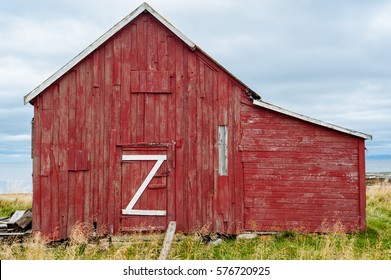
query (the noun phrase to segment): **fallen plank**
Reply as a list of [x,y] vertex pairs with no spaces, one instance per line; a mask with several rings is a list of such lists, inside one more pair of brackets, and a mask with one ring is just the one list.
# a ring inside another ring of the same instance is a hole
[[162,249],[160,253],[159,260],[166,260],[170,251],[173,239],[176,229],[176,222],[174,221],[170,221],[167,230],[163,244],[163,245]]
[[23,216],[26,211],[18,210],[14,212],[14,213],[9,220],[7,224],[10,226],[11,226],[15,225],[18,220]]
[[26,235],[31,234],[31,231],[27,231],[25,232],[0,232],[0,237],[5,237],[18,236],[22,236]]
[[17,226],[22,229],[26,229],[32,222],[32,212],[31,210],[27,210],[20,219],[17,220],[16,223]]

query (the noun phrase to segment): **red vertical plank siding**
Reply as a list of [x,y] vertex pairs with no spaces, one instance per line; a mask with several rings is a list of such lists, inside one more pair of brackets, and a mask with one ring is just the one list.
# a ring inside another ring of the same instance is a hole
[[67,159],[69,143],[68,140],[69,137],[68,132],[69,88],[69,82],[71,75],[65,75],[61,80],[59,86],[59,107],[57,116],[62,120],[59,123],[58,149],[59,169],[59,220],[60,224],[59,229],[59,236],[61,240],[69,236],[68,228],[69,204],[69,196],[68,165],[68,157]]
[[[85,151],[86,136],[85,132],[86,116],[85,112],[86,104],[85,106],[86,98],[84,89],[86,82],[86,63],[84,62],[80,64],[79,69],[77,73],[77,79],[75,92],[72,94],[76,96],[75,114],[76,130],[76,138],[75,149],[79,151]],[[75,188],[75,198],[74,205],[75,211],[74,218],[76,223],[84,222],[84,210],[85,182],[85,171],[76,171],[74,175],[75,175],[75,185],[70,187]]]
[[133,24],[128,27],[122,32],[122,66],[121,97],[120,103],[119,107],[121,111],[119,129],[117,130],[121,133],[120,143],[126,143],[131,142],[130,136],[132,131],[134,131],[134,125],[131,125],[131,119],[132,114],[136,109],[134,105],[133,106],[130,99],[135,97],[130,94],[131,82],[131,70],[136,69],[137,57],[137,53],[134,52],[135,48],[134,47],[137,42],[137,25]]
[[105,196],[104,176],[105,174],[104,158],[105,150],[104,151],[105,143],[104,144],[105,136],[105,112],[104,108],[109,105],[105,105],[105,98],[106,94],[105,89],[106,88],[105,81],[105,46],[102,46],[98,51],[99,58],[98,63],[100,71],[99,72],[99,83],[100,87],[96,88],[97,94],[97,102],[96,106],[97,116],[96,147],[96,172],[96,185],[97,189],[94,193],[97,203],[94,215],[97,224],[97,228],[99,232],[104,223],[104,217],[105,213],[107,196]]
[[198,134],[196,128],[197,110],[196,75],[196,58],[191,51],[186,51],[185,55],[186,55],[188,59],[187,74],[188,78],[187,85],[187,90],[185,98],[187,113],[187,131],[186,140],[187,155],[186,159],[187,163],[187,182],[188,191],[187,204],[189,208],[188,211],[188,216],[189,226],[194,229],[200,226],[200,219],[197,207],[198,194],[200,186],[197,185],[196,161],[197,157],[196,143]]
[[84,125],[85,133],[85,143],[84,143],[86,151],[88,154],[88,170],[85,175],[84,193],[83,220],[90,223],[92,222],[91,216],[93,212],[93,202],[92,179],[91,161],[92,155],[94,134],[93,103],[93,86],[92,82],[93,74],[93,62],[91,57],[87,57],[86,62],[85,85],[78,85],[83,87],[86,102],[85,107],[85,127]]
[[365,166],[365,144],[364,140],[360,139],[358,139],[358,157],[359,187],[359,202],[360,206],[359,215],[359,225],[360,230],[365,230],[366,226],[366,187]]
[[[69,101],[68,116],[68,134],[67,132],[68,140],[68,151],[75,150],[76,148],[76,140],[77,136],[76,129],[76,108],[77,100],[76,102],[77,95],[77,91],[76,78],[77,72],[76,70],[72,70],[69,75],[68,86],[68,90],[67,92]],[[67,220],[68,228],[68,234],[70,233],[72,224],[75,224],[75,214],[76,184],[76,176],[75,172],[68,172],[68,181],[67,185],[68,189],[68,222]],[[70,171],[70,166],[68,166],[67,171]],[[69,156],[69,151],[66,155]],[[69,158],[68,161],[69,164]]]
[[113,231],[116,218],[115,211],[118,210],[115,206],[116,191],[116,187],[117,165],[118,164],[116,154],[117,131],[113,128],[110,133],[110,137],[109,148],[110,146],[109,160],[110,164],[109,169],[109,174],[108,197],[108,202],[107,207],[108,215],[108,219],[107,223],[109,232],[110,234],[112,229]]
[[244,214],[243,216],[244,209],[243,188],[243,165],[241,155],[241,148],[240,143],[242,134],[241,133],[241,121],[240,114],[241,104],[241,100],[243,97],[243,91],[237,86],[233,84],[232,91],[232,106],[231,110],[233,111],[233,141],[232,145],[234,146],[233,149],[234,173],[234,195],[235,223],[236,228],[235,232],[238,233],[243,229]]
[[33,211],[33,224],[32,228],[34,232],[43,230],[41,228],[41,190],[40,177],[41,155],[41,104],[40,106],[41,101],[41,97],[37,97],[34,102],[34,112],[33,135],[34,143],[33,150],[33,205],[32,203]]
[[[43,108],[41,114],[42,117],[41,122],[41,170],[40,174],[41,196],[41,214],[44,218],[51,214],[52,209],[51,205],[52,193],[50,184],[51,168],[52,164],[51,159],[52,131],[53,111],[52,109],[46,109],[44,105],[45,103],[45,99],[52,99],[53,94],[51,91],[43,97]],[[45,219],[45,218],[41,220],[41,224],[42,232],[46,235],[51,233],[51,219]]]
[[[164,230],[169,220],[176,220],[178,231],[191,232],[202,230],[229,233],[238,233],[244,230],[281,230],[328,231],[338,222],[348,231],[365,228],[365,181],[364,140],[290,117],[280,113],[254,106],[247,96],[245,87],[202,52],[191,49],[151,15],[143,13],[135,19],[59,79],[34,100],[33,229],[55,239],[67,238],[76,222],[97,223],[99,234],[150,228]],[[122,162],[122,154],[167,154],[167,159],[158,172],[168,172],[154,177],[134,208],[143,209],[166,209],[167,216],[136,216],[122,214],[136,190],[154,165],[154,161]],[[218,174],[218,125],[228,125],[228,176]]]
[[[195,127],[194,131],[195,135],[195,142],[194,149],[196,149],[194,156],[195,163],[194,167],[195,173],[195,179],[196,193],[192,197],[192,199],[195,203],[195,207],[196,213],[198,213],[196,221],[196,227],[200,228],[206,225],[206,201],[202,199],[205,192],[205,188],[202,184],[203,173],[202,166],[203,151],[202,146],[202,139],[206,136],[204,131],[208,129],[208,128],[202,125],[203,116],[202,113],[202,109],[204,106],[200,97],[200,84],[204,82],[200,77],[200,60],[196,57],[195,73],[196,77],[195,78],[196,84],[194,93],[189,94],[194,98],[190,100],[190,104],[194,105],[196,112],[196,117],[193,121],[195,122]],[[203,208],[201,204],[205,204]]]
[[359,205],[358,194],[358,161],[357,138],[295,119],[269,110],[256,108],[243,104],[242,109],[243,136],[241,144],[243,148],[245,204],[245,229],[278,230],[323,231],[335,230],[336,225],[340,223],[344,231],[357,230],[357,221]]
[[[60,221],[59,202],[60,201],[59,194],[59,168],[52,168],[51,173],[51,189],[52,193],[51,204],[51,213],[46,218],[51,220],[51,224],[52,228],[48,234],[48,237],[54,240],[59,239]],[[52,86],[53,88],[53,119],[52,142],[52,150],[51,161],[55,167],[59,167],[59,125],[60,119],[57,114],[59,111],[59,86],[56,84]]]
[[[230,195],[231,191],[229,181],[230,177],[233,175],[231,170],[228,169],[227,175],[218,175],[215,200],[217,213],[216,214],[216,222],[217,230],[221,232],[227,231],[228,227],[229,219],[229,212],[231,207],[230,203],[231,197]],[[230,133],[231,128],[229,124],[228,117],[228,100],[230,97],[229,81],[227,75],[220,73],[217,76],[218,87],[217,96],[217,125],[214,129],[217,130],[217,126],[223,125],[228,126],[228,133]],[[232,153],[229,150],[228,155],[228,162],[230,165],[230,160],[229,155]],[[228,144],[229,146],[232,140],[228,138]],[[215,155],[218,161],[217,148]]]
[[204,200],[206,205],[207,213],[207,224],[210,224],[209,230],[215,230],[213,226],[214,217],[214,184],[214,173],[215,175],[214,163],[218,161],[214,158],[217,139],[217,130],[216,119],[214,115],[216,103],[215,100],[215,94],[217,86],[215,82],[216,71],[206,64],[205,63],[203,68],[204,80],[204,85],[201,84],[201,94],[200,98],[202,98],[204,103],[203,110],[203,120],[208,129],[204,132],[207,134],[202,137],[203,141],[201,149],[208,152],[204,153],[203,164],[203,177],[202,186],[206,188],[204,196],[205,196]]
[[179,209],[184,209],[184,205],[186,205],[185,172],[184,137],[185,121],[184,106],[184,79],[185,75],[184,60],[184,48],[182,44],[176,43],[173,48],[175,55],[171,54],[171,59],[175,59],[176,65],[175,94],[174,98],[175,110],[174,114],[175,118],[175,157],[176,155],[175,162],[176,176],[175,180],[176,184],[176,198],[175,202],[176,206],[176,213],[177,227],[179,231],[187,231],[188,229],[187,218],[186,220],[187,211],[182,211]]

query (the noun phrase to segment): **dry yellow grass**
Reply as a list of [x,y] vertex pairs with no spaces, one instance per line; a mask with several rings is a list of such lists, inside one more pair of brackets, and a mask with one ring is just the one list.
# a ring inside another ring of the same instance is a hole
[[[195,235],[186,235],[178,234],[177,233],[168,259],[299,259],[304,260],[335,259],[339,260],[362,259],[391,259],[391,185],[381,182],[368,187],[367,196],[367,230],[359,233],[346,234],[339,232],[324,234],[301,234],[293,232],[285,232],[275,236],[260,236],[251,240],[244,240],[226,239],[220,244],[216,246],[208,245]],[[120,260],[127,259],[138,260],[158,258],[163,240],[165,234],[130,235],[113,237],[110,243],[108,239],[103,239],[96,241],[91,240],[91,225],[79,224],[74,228],[68,241],[59,245],[51,246],[40,236],[30,237],[21,242],[5,243],[0,243],[0,259],[61,259],[72,260],[87,259],[91,260],[98,259],[105,259]],[[7,199],[20,201],[19,196],[6,195]],[[21,195],[27,200],[29,195]]]
[[27,204],[31,204],[32,202],[32,194],[24,193],[8,193],[6,194],[0,194],[0,200],[3,200],[9,202],[13,201],[17,201],[21,203]]

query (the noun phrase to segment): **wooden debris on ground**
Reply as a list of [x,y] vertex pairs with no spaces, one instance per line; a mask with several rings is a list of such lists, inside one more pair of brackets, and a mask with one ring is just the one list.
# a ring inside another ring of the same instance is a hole
[[19,210],[15,211],[10,217],[5,217],[0,219],[0,237],[21,236],[26,235],[31,233],[32,217],[32,210],[30,209],[26,211]]

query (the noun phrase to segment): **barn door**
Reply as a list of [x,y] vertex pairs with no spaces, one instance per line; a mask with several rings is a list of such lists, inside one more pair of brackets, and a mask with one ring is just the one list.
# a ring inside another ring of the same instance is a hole
[[121,172],[121,231],[160,230],[165,230],[167,223],[168,201],[168,179],[170,172],[170,166],[168,156],[168,146],[162,145],[153,145],[136,146],[124,148],[122,153]]

